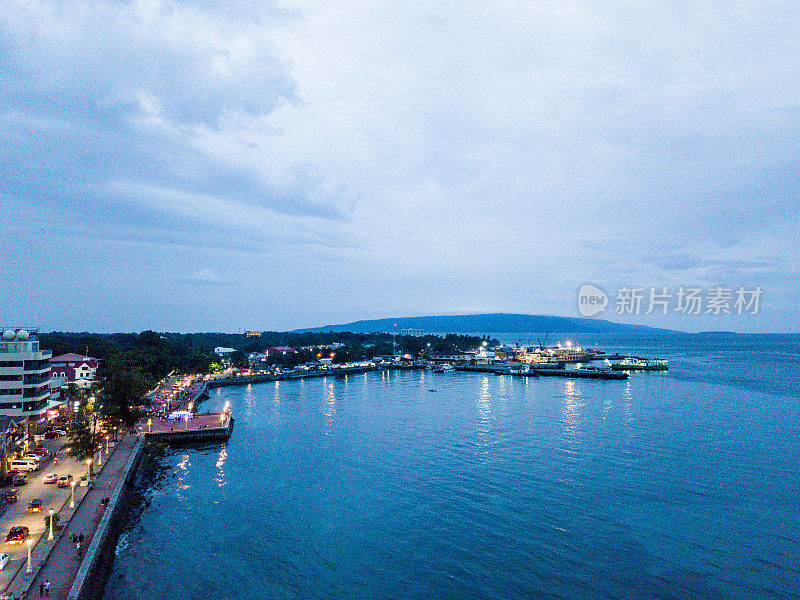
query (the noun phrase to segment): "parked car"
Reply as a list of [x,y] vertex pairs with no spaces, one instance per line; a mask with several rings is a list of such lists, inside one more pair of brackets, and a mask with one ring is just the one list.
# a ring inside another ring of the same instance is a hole
[[10,556],[8,553],[0,553],[0,570],[3,570],[7,563],[9,562]]
[[16,526],[11,528],[5,539],[6,543],[10,545],[20,545],[26,540],[29,535],[29,531],[28,527],[22,526]]
[[46,484],[51,484],[56,483],[60,476],[56,473],[48,473],[50,474],[46,474],[43,478],[43,483]]
[[45,438],[48,439],[57,439],[62,435],[64,434],[59,431],[53,430],[54,431],[49,431],[44,434]]
[[21,486],[27,484],[28,480],[27,481],[27,476],[25,474],[19,473],[21,474],[14,475],[12,479],[12,485],[17,486]]
[[49,453],[46,448],[40,447],[39,447],[29,450],[29,454],[34,454],[38,456],[43,457],[47,456]]
[[29,452],[23,456],[23,460],[34,460],[38,465],[41,461],[43,456]]
[[10,467],[23,472],[32,471],[38,470],[38,461],[31,459],[16,459],[12,461]]
[[42,499],[32,499],[28,504],[28,513],[36,513],[41,512],[42,508]]
[[68,487],[73,480],[73,476],[70,474],[64,474],[59,477],[57,481],[57,486],[61,488]]
[[16,490],[12,489],[6,491],[4,495],[4,503],[9,504],[16,503],[18,498]]

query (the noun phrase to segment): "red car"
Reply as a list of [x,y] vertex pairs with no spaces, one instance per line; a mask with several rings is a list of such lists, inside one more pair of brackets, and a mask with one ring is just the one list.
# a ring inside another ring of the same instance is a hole
[[48,451],[44,448],[35,448],[30,450],[29,449],[29,454],[35,454],[35,455],[43,457],[48,455]]

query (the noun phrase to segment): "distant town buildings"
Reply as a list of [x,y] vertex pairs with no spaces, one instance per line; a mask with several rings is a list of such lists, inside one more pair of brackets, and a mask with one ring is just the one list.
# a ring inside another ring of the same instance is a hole
[[401,330],[401,335],[405,336],[420,337],[424,337],[424,330],[422,329],[410,328],[406,328]]
[[255,331],[249,331],[245,332],[246,337],[261,337],[261,332]]
[[215,347],[213,352],[219,356],[225,356],[225,355],[234,353],[236,351],[234,348],[222,347]]
[[51,358],[49,361],[51,369],[51,376],[54,382],[60,386],[72,383],[83,389],[90,387],[95,381],[97,368],[99,361],[95,358],[72,353],[67,353]]
[[51,369],[49,361],[52,353],[48,350],[40,350],[37,329],[8,328],[3,331],[0,343],[0,415],[10,417],[28,417],[39,420],[45,418],[48,410],[56,408],[61,401],[56,389],[51,395]]
[[291,353],[296,353],[296,350],[294,348],[287,346],[279,346],[275,347],[269,347],[264,349],[263,354],[267,357],[278,355],[285,355]]

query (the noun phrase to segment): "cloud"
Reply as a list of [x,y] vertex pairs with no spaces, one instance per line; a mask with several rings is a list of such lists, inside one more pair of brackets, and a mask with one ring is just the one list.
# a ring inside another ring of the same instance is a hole
[[203,269],[197,269],[186,276],[183,280],[184,283],[203,286],[220,286],[225,284],[220,277],[215,272],[210,269],[205,268]]
[[[637,6],[587,0],[489,3],[319,2],[304,0],[265,2],[98,1],[11,0],[0,5],[0,201],[19,233],[14,253],[38,243],[44,250],[80,242],[104,252],[107,273],[126,269],[131,254],[147,255],[149,280],[178,280],[211,264],[247,271],[251,286],[228,300],[247,313],[258,289],[278,287],[297,299],[279,311],[263,308],[273,327],[298,325],[297,306],[305,306],[311,322],[335,320],[323,298],[339,293],[342,320],[374,315],[348,314],[366,305],[409,313],[495,310],[553,312],[587,279],[607,285],[698,280],[764,279],[787,288],[797,284],[797,260],[790,251],[798,232],[798,70],[797,5],[739,2],[706,10],[691,2]],[[198,325],[223,327],[216,310],[197,308]],[[775,321],[797,328],[789,306],[775,308]],[[13,274],[22,280],[46,276],[21,266]],[[13,304],[25,310],[21,294]]]

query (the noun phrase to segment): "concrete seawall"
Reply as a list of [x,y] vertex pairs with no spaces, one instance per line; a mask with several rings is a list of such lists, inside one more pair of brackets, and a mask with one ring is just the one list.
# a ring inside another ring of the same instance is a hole
[[187,429],[189,430],[178,429],[171,431],[153,432],[144,434],[147,441],[154,441],[171,444],[178,444],[199,443],[211,441],[228,440],[233,430],[234,419],[232,416],[227,418],[227,424],[223,427],[212,427],[201,429]]

